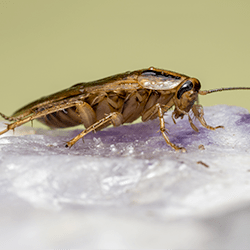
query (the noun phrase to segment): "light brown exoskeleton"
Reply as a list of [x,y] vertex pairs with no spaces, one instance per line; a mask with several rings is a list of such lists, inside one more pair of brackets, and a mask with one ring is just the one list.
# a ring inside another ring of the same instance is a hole
[[101,130],[111,124],[118,126],[127,123],[131,123],[141,116],[143,122],[159,117],[160,123],[160,130],[167,144],[174,148],[172,149],[185,151],[185,148],[179,147],[171,142],[167,136],[163,116],[164,113],[174,106],[174,110],[172,114],[173,121],[178,118],[182,118],[187,114],[191,127],[198,132],[198,128],[194,124],[190,115],[191,112],[205,128],[212,130],[219,128],[223,128],[223,126],[212,127],[208,125],[204,119],[202,106],[195,103],[198,97],[198,94],[203,95],[219,91],[242,89],[250,89],[250,87],[225,88],[203,91],[200,90],[201,85],[198,79],[170,71],[151,67],[149,68],[115,75],[95,81],[76,84],[69,88],[51,95],[42,98],[27,105],[15,112],[12,116],[8,117],[0,113],[1,117],[13,123],[8,124],[6,129],[0,132],[0,135],[23,124],[36,119],[45,124],[51,128],[65,128],[82,124],[87,128],[71,140],[66,143],[66,147],[71,147],[81,138],[91,131]]

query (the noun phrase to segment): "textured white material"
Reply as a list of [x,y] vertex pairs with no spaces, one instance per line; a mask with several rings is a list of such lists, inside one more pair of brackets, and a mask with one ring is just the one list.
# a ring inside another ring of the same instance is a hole
[[[187,149],[187,153],[176,152],[166,144],[159,132],[159,120],[107,129],[85,137],[84,144],[80,141],[70,149],[64,147],[65,143],[82,130],[67,131],[59,130],[51,131],[22,127],[16,129],[14,137],[12,130],[0,138],[0,242],[3,249],[35,247],[44,248],[153,248],[212,249],[225,248],[229,249],[250,248],[250,114],[243,108],[220,105],[205,108],[205,118],[208,124],[213,126],[222,125],[226,128],[210,132],[197,123],[200,133],[192,130],[187,119],[178,120],[175,126],[171,119],[171,112],[165,115],[166,126],[169,130],[169,136],[171,141]],[[1,131],[5,126],[2,121],[0,127]]]

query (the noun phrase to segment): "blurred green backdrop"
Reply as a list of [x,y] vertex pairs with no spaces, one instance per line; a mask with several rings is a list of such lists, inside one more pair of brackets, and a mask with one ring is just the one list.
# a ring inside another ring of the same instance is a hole
[[[0,0],[0,64],[1,73],[0,78],[0,112],[10,115],[19,108],[36,99],[68,87],[79,82],[94,80],[118,73],[153,66],[174,71],[198,78],[202,84],[202,89],[236,86],[250,86],[249,71],[250,61],[249,57],[250,33],[249,29],[250,19],[250,0],[240,1],[222,0],[218,1],[182,0],[171,1],[167,0],[94,0],[90,1],[76,0],[21,0]],[[208,106],[219,104],[237,105],[250,109],[249,91],[237,91],[211,94],[200,98],[201,105]]]

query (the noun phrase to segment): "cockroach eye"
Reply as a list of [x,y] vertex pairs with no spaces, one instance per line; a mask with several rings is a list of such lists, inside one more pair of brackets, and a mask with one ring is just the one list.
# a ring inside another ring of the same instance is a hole
[[192,89],[193,87],[193,83],[189,80],[185,82],[178,91],[177,96],[178,99],[180,99],[183,94],[184,93]]

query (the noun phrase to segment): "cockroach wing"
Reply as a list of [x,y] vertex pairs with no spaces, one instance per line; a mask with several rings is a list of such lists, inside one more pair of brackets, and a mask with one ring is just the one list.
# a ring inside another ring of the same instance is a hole
[[113,85],[118,86],[116,83],[128,78],[129,78],[131,74],[133,77],[134,72],[138,72],[136,71],[132,72],[128,72],[120,74],[115,75],[98,80],[89,82],[84,82],[76,84],[72,86],[71,87],[50,95],[41,98],[33,102],[28,104],[16,111],[13,115],[13,117],[15,117],[24,113],[28,114],[30,113],[36,109],[41,107],[45,108],[47,105],[52,104],[56,104],[60,101],[65,100],[68,98],[78,97],[87,93],[89,93],[94,89],[99,89],[104,88],[108,89],[110,87],[111,89]]

